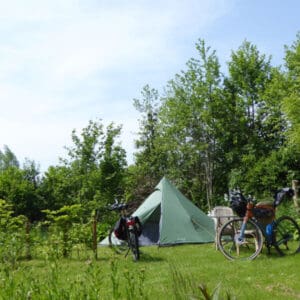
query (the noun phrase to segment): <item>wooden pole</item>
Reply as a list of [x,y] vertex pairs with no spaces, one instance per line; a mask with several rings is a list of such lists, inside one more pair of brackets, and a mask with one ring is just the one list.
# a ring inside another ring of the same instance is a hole
[[27,259],[31,259],[30,242],[30,222],[28,219],[26,222],[25,228],[26,234],[25,232],[26,240],[26,257]]
[[298,180],[292,180],[292,187],[295,193],[293,198],[294,202],[294,204],[298,212],[299,212],[300,208],[300,204],[299,202],[300,200],[299,195],[300,197],[299,191],[300,193],[300,181]]
[[95,259],[97,259],[97,209],[94,213],[92,225],[93,239],[93,248]]

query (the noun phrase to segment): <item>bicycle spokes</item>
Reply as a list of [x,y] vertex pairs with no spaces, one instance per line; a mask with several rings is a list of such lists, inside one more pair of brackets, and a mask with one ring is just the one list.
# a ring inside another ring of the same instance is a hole
[[300,246],[300,241],[299,239],[300,231],[299,227],[295,221],[291,218],[287,216],[283,216],[277,220],[274,229],[275,240],[274,245],[276,249],[279,253],[281,255],[288,255],[293,254],[299,252]]
[[241,230],[243,222],[243,219],[235,219],[228,222],[221,228],[219,236],[219,247],[221,251],[227,258],[232,260],[237,259],[253,259],[260,253],[262,246],[263,242],[262,233],[259,227],[253,222],[249,220],[246,225],[243,231],[243,233],[241,236]]

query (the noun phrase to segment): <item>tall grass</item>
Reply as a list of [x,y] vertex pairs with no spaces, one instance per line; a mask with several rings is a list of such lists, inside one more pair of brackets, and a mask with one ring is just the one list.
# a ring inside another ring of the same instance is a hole
[[65,219],[60,217],[54,222],[30,227],[27,219],[21,216],[13,217],[12,212],[2,199],[0,202],[0,299],[35,299],[39,300],[74,299],[194,299],[300,299],[299,272],[300,254],[294,256],[280,258],[273,252],[267,256],[265,250],[255,261],[239,262],[231,262],[226,260],[220,252],[216,251],[213,244],[199,245],[190,245],[160,248],[156,247],[141,247],[141,260],[135,264],[130,257],[118,256],[108,248],[104,247],[99,248],[96,253],[92,251],[91,223],[67,223],[67,228],[58,225],[65,225]]
[[105,247],[98,249],[99,253],[98,260],[95,260],[92,250],[84,250],[79,257],[75,256],[67,259],[50,255],[31,260],[19,260],[17,265],[12,266],[9,262],[0,264],[0,299],[160,299],[300,299],[299,274],[300,255],[280,258],[274,253],[268,256],[265,252],[259,256],[256,260],[247,262],[231,262],[226,260],[221,253],[215,250],[212,244],[205,245],[190,245],[164,248],[150,247],[142,247],[141,261],[134,263],[130,257],[118,256]]

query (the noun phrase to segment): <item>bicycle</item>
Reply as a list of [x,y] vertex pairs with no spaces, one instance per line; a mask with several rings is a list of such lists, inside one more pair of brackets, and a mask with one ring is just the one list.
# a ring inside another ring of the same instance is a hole
[[234,217],[222,226],[220,230],[217,243],[220,250],[225,257],[230,260],[253,260],[261,253],[264,242],[268,250],[269,255],[271,247],[274,247],[280,256],[295,254],[300,252],[300,229],[298,224],[292,217],[284,215],[276,219],[276,208],[286,196],[293,197],[293,190],[290,188],[284,188],[275,193],[273,204],[266,204],[256,203],[252,197],[245,198],[240,191],[230,191],[230,203],[232,208],[238,216]]
[[116,253],[121,254],[125,252],[125,258],[128,254],[131,250],[133,257],[134,261],[138,261],[140,257],[139,242],[138,238],[142,230],[142,226],[138,217],[130,216],[127,211],[129,205],[125,203],[120,203],[119,204],[117,200],[115,203],[109,206],[109,210],[118,211],[120,217],[119,219],[110,231],[108,236],[109,240],[109,245]]

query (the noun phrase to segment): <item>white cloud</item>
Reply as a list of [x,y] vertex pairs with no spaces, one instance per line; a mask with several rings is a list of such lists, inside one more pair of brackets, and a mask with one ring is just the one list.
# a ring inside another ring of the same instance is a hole
[[146,1],[130,1],[62,0],[42,1],[34,0],[22,1],[0,1],[0,67],[0,146],[6,144],[21,157],[28,157],[41,163],[44,170],[62,154],[60,150],[69,142],[72,128],[79,129],[87,125],[89,119],[100,116],[106,123],[113,121],[123,125],[123,144],[130,153],[133,149],[133,131],[137,131],[137,114],[132,106],[132,99],[138,95],[143,85],[153,82],[158,82],[162,85],[184,66],[187,59],[185,50],[193,48],[196,37],[201,37],[201,33],[229,10],[233,2],[224,0]]

